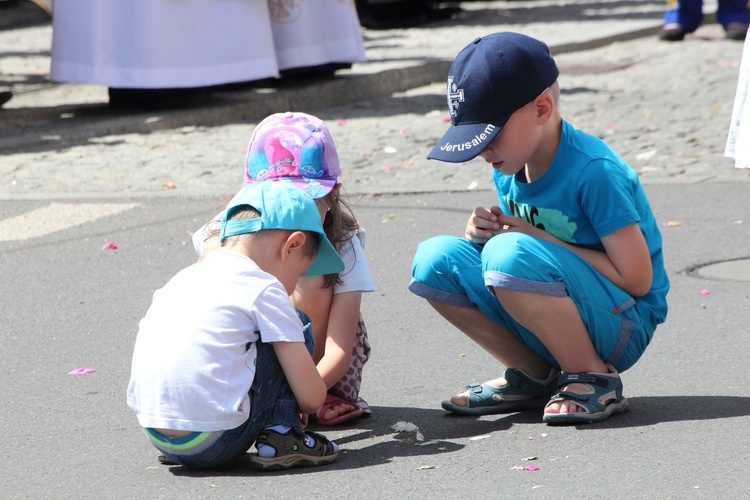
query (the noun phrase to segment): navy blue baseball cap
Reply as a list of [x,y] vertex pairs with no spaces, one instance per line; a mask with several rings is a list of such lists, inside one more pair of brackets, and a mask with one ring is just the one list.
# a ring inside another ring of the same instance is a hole
[[559,71],[547,45],[543,42],[523,34],[511,32],[499,32],[475,39],[458,54],[450,69],[447,84],[447,97],[452,125],[426,158],[456,163],[469,161],[479,155],[497,135],[513,113],[535,99],[557,80]]

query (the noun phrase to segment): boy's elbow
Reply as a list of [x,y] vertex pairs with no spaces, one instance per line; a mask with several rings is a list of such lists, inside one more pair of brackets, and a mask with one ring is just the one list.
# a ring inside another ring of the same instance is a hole
[[639,277],[640,278],[636,280],[632,280],[625,289],[631,295],[635,297],[640,297],[646,295],[650,291],[652,283],[652,276],[650,272],[648,275]]

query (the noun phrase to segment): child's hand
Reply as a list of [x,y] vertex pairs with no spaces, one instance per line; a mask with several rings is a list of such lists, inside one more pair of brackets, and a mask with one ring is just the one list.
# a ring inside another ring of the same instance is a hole
[[309,421],[309,417],[310,415],[306,413],[300,413],[301,427],[302,430],[304,430],[308,427]]
[[489,208],[481,207],[477,207],[472,213],[467,222],[465,233],[465,238],[475,243],[483,244],[492,237],[499,233],[502,228],[498,218],[502,215],[501,208],[494,206]]

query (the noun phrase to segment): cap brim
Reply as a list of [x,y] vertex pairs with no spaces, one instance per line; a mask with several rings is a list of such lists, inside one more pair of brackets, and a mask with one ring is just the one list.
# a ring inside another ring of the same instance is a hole
[[253,184],[263,182],[287,182],[299,188],[315,199],[323,198],[331,191],[338,181],[337,177],[316,178],[294,177],[284,177],[264,179],[258,180],[250,179],[245,175],[244,185]]
[[506,119],[494,124],[482,124],[452,125],[428,155],[427,158],[454,163],[466,162],[478,156],[494,139],[507,121]]
[[321,237],[319,248],[315,259],[305,275],[306,277],[330,274],[339,273],[346,268],[338,252],[324,234]]
[[338,180],[337,178],[289,178],[289,180],[292,184],[309,194],[314,199],[318,199],[327,195],[334,187]]

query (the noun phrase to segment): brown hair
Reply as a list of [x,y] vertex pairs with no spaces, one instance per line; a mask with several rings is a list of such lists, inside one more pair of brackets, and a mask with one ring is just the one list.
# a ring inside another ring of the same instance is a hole
[[[359,226],[348,201],[339,189],[330,191],[325,197],[319,199],[324,201],[330,209],[326,214],[324,219],[323,226],[326,235],[340,255],[345,244],[351,245],[352,232],[360,227]],[[324,288],[328,288],[333,286],[337,283],[341,283],[338,273],[324,275]]]

